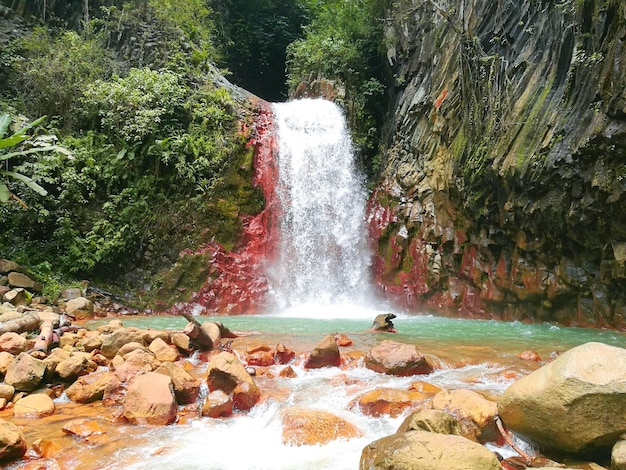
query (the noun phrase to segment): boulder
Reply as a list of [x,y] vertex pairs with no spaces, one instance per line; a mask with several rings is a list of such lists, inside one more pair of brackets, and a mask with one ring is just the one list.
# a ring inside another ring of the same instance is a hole
[[41,360],[37,359],[26,353],[21,353],[12,361],[7,370],[5,377],[5,383],[13,386],[18,391],[23,391],[27,392],[35,390],[41,383],[44,377],[46,370],[46,364]]
[[67,397],[74,402],[79,403],[88,403],[99,400],[102,400],[107,389],[113,389],[119,386],[121,382],[113,372],[105,371],[97,371],[79,378],[65,390]]
[[62,427],[62,431],[67,434],[73,435],[78,437],[85,438],[94,435],[102,434],[105,432],[97,420],[82,418],[77,418],[79,419],[74,419],[68,422]]
[[103,336],[99,332],[95,331],[87,331],[84,337],[80,339],[79,343],[82,347],[83,350],[87,352],[91,352],[95,350],[99,350],[102,348],[103,340]]
[[67,315],[77,320],[81,320],[86,319],[93,318],[94,314],[94,306],[92,302],[88,299],[84,297],[78,297],[68,301],[65,305],[65,311]]
[[12,287],[23,288],[38,292],[42,292],[42,288],[41,284],[35,281],[28,276],[22,273],[18,272],[12,272],[8,274],[8,284]]
[[488,400],[478,393],[470,390],[462,389],[447,391],[441,391],[433,397],[432,404],[432,409],[445,411],[463,420],[467,420],[473,423],[477,426],[478,432],[477,436],[478,441],[483,443],[495,440],[498,436],[498,432],[495,421],[495,417],[498,410],[497,403]]
[[210,391],[221,390],[227,394],[232,395],[234,406],[238,409],[246,411],[253,407],[260,400],[260,391],[252,378],[241,363],[233,354],[224,351],[213,357],[209,364],[207,382]]
[[0,384],[0,399],[6,399],[4,400],[10,401],[13,397],[15,393],[15,389],[13,386],[6,384]]
[[363,394],[356,398],[353,404],[356,405],[363,414],[377,417],[383,415],[388,415],[392,417],[396,417],[408,409],[413,407],[422,401],[428,398],[428,395],[417,392],[391,388],[377,388]]
[[117,355],[121,356],[123,359],[128,354],[133,351],[138,349],[141,350],[145,351],[149,351],[149,349],[145,347],[142,343],[136,341],[132,341],[130,342],[125,344],[121,346],[117,352]]
[[47,369],[50,373],[56,373],[56,369],[59,363],[70,358],[71,354],[68,350],[61,348],[54,348],[50,353],[43,361],[46,365]]
[[0,274],[7,274],[14,271],[19,272],[23,271],[23,270],[20,265],[15,262],[11,260],[4,259],[0,259]]
[[272,351],[258,351],[246,355],[245,360],[246,363],[251,366],[256,366],[265,367],[273,365],[275,363],[275,359],[274,355]]
[[123,405],[123,413],[124,417],[134,424],[141,424],[164,425],[173,423],[175,421],[178,409],[175,397],[171,378],[165,375],[152,372],[148,372],[133,379],[129,386]]
[[200,389],[200,381],[192,376],[184,369],[171,362],[163,362],[154,372],[159,373],[169,376],[172,380],[176,399],[179,404],[187,404],[194,403],[198,397]]
[[371,443],[363,449],[359,465],[360,470],[373,469],[433,470],[501,470],[501,466],[496,455],[481,445],[459,436],[433,433],[425,431],[409,431],[384,437]]
[[126,355],[124,362],[115,368],[115,373],[122,382],[128,382],[132,377],[156,370],[159,367],[160,363],[151,352],[143,349],[135,349]]
[[28,344],[26,338],[14,332],[7,332],[0,335],[0,351],[7,352],[14,355],[24,352],[28,349]]
[[180,351],[185,354],[190,354],[193,350],[189,336],[179,332],[175,332],[170,335],[170,340],[172,344]]
[[388,313],[386,314],[380,314],[376,316],[370,329],[370,331],[375,332],[396,332],[395,328],[393,324],[392,320],[396,318],[396,314]]
[[282,440],[285,445],[323,445],[338,439],[349,439],[362,437],[363,433],[358,427],[344,419],[326,411],[309,409],[298,407],[291,407],[282,410],[280,414],[283,428],[282,435]]
[[16,401],[13,410],[14,416],[19,417],[34,417],[38,418],[48,416],[54,413],[55,409],[55,405],[52,399],[47,394],[41,393],[37,393],[28,395]]
[[284,344],[280,343],[275,347],[275,357],[277,362],[284,365],[290,363],[294,359],[295,355],[294,351],[288,348]]
[[14,306],[21,306],[29,304],[29,296],[26,290],[22,288],[14,288],[4,294],[3,299]]
[[0,419],[0,462],[8,462],[20,459],[26,452],[27,448],[27,444],[22,434],[16,425],[6,420]]
[[0,352],[0,375],[4,376],[6,373],[10,364],[12,363],[15,358],[16,357],[12,354],[7,352]]
[[619,440],[613,447],[611,453],[611,461],[610,470],[626,470],[626,440]]
[[155,338],[150,344],[148,349],[152,352],[157,360],[161,362],[172,362],[176,361],[179,357],[179,353],[175,347],[166,343],[162,338]]
[[110,359],[116,355],[121,347],[128,343],[135,342],[144,345],[142,333],[136,329],[117,327],[108,334],[104,336],[101,351],[104,356]]
[[422,409],[409,414],[401,424],[397,431],[398,433],[419,430],[442,434],[457,435],[467,438],[471,440],[475,440],[472,428],[468,431],[461,421],[452,415],[442,410],[426,409]]
[[72,353],[70,357],[59,362],[55,369],[56,374],[63,380],[68,381],[73,380],[80,376],[82,376],[94,371],[97,367],[95,363],[89,359],[89,355],[85,353]]
[[232,415],[233,411],[233,403],[231,398],[226,393],[221,390],[215,390],[208,395],[202,407],[202,415],[212,418],[228,417]]
[[577,454],[591,452],[599,449],[608,451],[617,441],[619,436],[626,431],[626,349],[599,343],[586,343],[564,353],[551,362],[515,382],[506,389],[498,404],[499,415],[510,430],[525,437],[542,448]]
[[326,335],[316,346],[306,361],[304,365],[305,368],[318,368],[330,366],[340,366],[341,360],[338,346],[332,335]]
[[375,347],[371,349],[365,358],[365,366],[369,369],[381,373],[398,376],[406,376],[420,374],[427,374],[432,372],[434,368],[428,359],[420,353],[415,345],[401,343],[389,340],[385,340]]

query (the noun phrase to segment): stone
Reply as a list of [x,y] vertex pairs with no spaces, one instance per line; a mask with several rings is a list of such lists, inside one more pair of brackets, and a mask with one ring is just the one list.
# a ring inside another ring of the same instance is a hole
[[275,347],[275,357],[277,362],[284,365],[288,364],[293,360],[295,356],[295,352],[284,345],[284,344],[280,343]]
[[518,356],[517,357],[523,360],[531,361],[536,362],[541,362],[542,360],[540,356],[536,351],[532,350],[525,350],[516,355]]
[[0,399],[4,399],[8,401],[10,401],[13,397],[15,393],[15,388],[11,385],[0,383]]
[[42,458],[30,461],[24,464],[19,467],[20,470],[62,470],[62,468],[57,460],[53,458],[48,457],[46,458]]
[[257,351],[253,353],[245,356],[245,361],[248,365],[253,366],[267,367],[273,365],[275,361],[274,355],[272,351]]
[[123,359],[128,354],[133,351],[138,349],[141,350],[145,351],[149,351],[149,349],[145,347],[142,343],[136,341],[132,341],[130,342],[125,344],[121,346],[117,352],[117,355],[121,356]]
[[0,274],[7,274],[11,272],[20,272],[23,270],[20,265],[15,262],[11,260],[4,259],[0,259]]
[[47,357],[43,360],[46,365],[47,369],[50,373],[55,373],[57,368],[58,364],[65,360],[69,358],[71,354],[68,350],[61,348],[54,348]]
[[52,399],[47,394],[41,393],[37,393],[28,395],[16,401],[14,405],[13,412],[16,417],[36,417],[38,418],[48,416],[54,413],[55,409],[55,405]]
[[154,371],[168,376],[172,379],[176,399],[179,404],[190,404],[195,402],[199,395],[200,389],[200,381],[192,376],[184,369],[171,362],[164,362]]
[[297,375],[293,368],[289,365],[288,365],[282,369],[279,374],[280,377],[287,378],[293,378],[297,377]]
[[471,390],[462,389],[448,391],[446,390],[440,392],[432,398],[432,409],[445,411],[464,420],[468,420],[474,423],[477,427],[479,432],[477,436],[479,442],[483,443],[493,441],[499,436],[495,421],[495,417],[498,412],[497,403],[488,400],[478,393]]
[[16,357],[12,354],[7,352],[0,352],[0,375],[4,376],[9,366],[13,361]]
[[64,433],[83,438],[90,437],[88,436],[103,434],[105,431],[97,420],[82,418],[78,418],[70,421],[63,425],[62,430]]
[[185,354],[189,354],[193,351],[193,347],[191,345],[191,341],[189,337],[183,333],[175,332],[170,335],[170,340],[172,344],[180,351]]
[[7,370],[5,377],[5,383],[14,386],[16,391],[23,391],[27,392],[35,390],[41,383],[44,377],[46,370],[46,364],[42,361],[33,357],[26,353],[21,353],[12,361]]
[[496,455],[481,445],[457,435],[449,435],[420,431],[409,431],[381,438],[371,443],[364,448],[361,455],[359,468],[363,470],[368,469],[437,470],[501,470],[501,466]]
[[619,440],[613,447],[611,453],[611,461],[610,470],[626,470],[626,440]]
[[457,435],[476,441],[474,430],[463,425],[461,421],[452,415],[442,410],[426,409],[422,409],[409,414],[401,424],[397,431],[398,433],[419,430],[442,434]]
[[104,356],[110,359],[116,355],[121,347],[128,343],[135,342],[143,345],[143,338],[141,332],[133,329],[120,327],[114,329],[108,334],[104,336],[101,351]]
[[55,369],[55,373],[63,380],[68,381],[73,380],[80,376],[85,375],[96,370],[97,365],[93,361],[89,360],[89,356],[85,353],[72,353],[70,357],[59,362]]
[[305,368],[317,368],[338,366],[342,363],[338,346],[332,335],[326,335],[315,347],[307,359],[304,365]]
[[507,427],[541,448],[576,454],[582,454],[595,451],[608,451],[617,441],[619,436],[626,431],[626,349],[593,342],[570,349],[551,362],[515,382],[505,390],[498,404],[498,413]]
[[363,433],[358,427],[348,421],[329,412],[298,407],[289,407],[281,411],[280,415],[283,428],[282,435],[282,444],[299,446],[306,445],[324,445],[335,440],[342,439],[349,439],[362,437]]
[[135,349],[127,354],[124,361],[120,366],[116,366],[115,373],[122,382],[128,382],[132,377],[156,370],[161,364],[154,356],[151,352],[143,349]]
[[74,287],[73,288],[69,288],[65,289],[61,292],[61,298],[65,300],[65,301],[69,301],[83,296],[82,288]]
[[33,280],[28,276],[22,273],[16,272],[12,272],[8,274],[8,284],[12,287],[23,288],[38,292],[42,292],[42,288],[41,284]]
[[376,316],[371,327],[370,326],[370,331],[381,332],[395,332],[395,328],[393,324],[392,320],[396,318],[396,314],[388,313],[386,314],[380,314]]
[[231,398],[222,390],[216,390],[210,393],[209,393],[202,407],[202,415],[212,418],[230,417],[233,412],[233,403]]
[[14,332],[7,332],[0,335],[0,351],[7,352],[11,354],[16,355],[27,350],[28,346],[26,338]]
[[15,306],[21,306],[29,304],[29,297],[26,290],[22,288],[14,288],[4,294],[3,299],[7,302]]
[[204,331],[208,336],[212,340],[213,348],[217,348],[220,343],[221,335],[221,331],[219,325],[214,322],[204,322],[199,328]]
[[10,462],[19,459],[25,455],[27,448],[27,444],[22,433],[16,425],[3,419],[0,419],[0,462]]
[[79,344],[83,347],[81,349],[87,352],[91,352],[97,350],[101,350],[103,342],[103,337],[99,332],[95,331],[87,331],[84,337],[79,340]]
[[130,384],[123,405],[123,416],[133,424],[167,425],[172,423],[176,420],[177,410],[178,409],[175,397],[171,378],[165,375],[152,372],[148,372],[134,378]]
[[84,297],[77,297],[66,302],[65,307],[65,311],[67,315],[77,320],[91,319],[94,315],[94,306],[92,302],[88,299]]
[[252,378],[238,359],[233,354],[224,351],[213,357],[209,363],[208,370],[207,384],[210,391],[221,390],[228,394],[232,394],[233,402],[234,406],[239,410],[246,411],[252,408],[260,399],[260,391]]
[[176,361],[180,357],[175,347],[168,344],[161,338],[156,338],[151,342],[149,346],[149,350],[153,353],[156,359],[161,362],[172,362]]
[[365,358],[365,366],[369,369],[381,373],[398,376],[405,376],[431,373],[434,369],[429,360],[419,352],[416,346],[397,342],[389,340],[384,340],[380,344],[369,351]]
[[381,387],[364,393],[355,399],[352,406],[357,406],[363,414],[376,417],[384,415],[388,415],[392,417],[396,417],[428,398],[428,395],[422,394],[418,392],[409,391],[398,389]]
[[102,400],[107,389],[113,389],[119,386],[121,382],[117,376],[113,372],[107,371],[96,371],[79,378],[65,390],[67,397],[72,401],[78,403],[90,403],[98,400]]

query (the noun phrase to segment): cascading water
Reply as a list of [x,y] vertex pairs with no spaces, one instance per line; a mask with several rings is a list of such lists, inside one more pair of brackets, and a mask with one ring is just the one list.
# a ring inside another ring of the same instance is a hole
[[356,168],[352,143],[343,114],[337,104],[321,99],[304,99],[273,105],[279,145],[277,194],[280,204],[280,238],[277,261],[268,269],[271,293],[279,310],[310,304],[320,305],[365,304],[370,300],[369,257],[364,220],[367,195],[363,186],[363,180]]

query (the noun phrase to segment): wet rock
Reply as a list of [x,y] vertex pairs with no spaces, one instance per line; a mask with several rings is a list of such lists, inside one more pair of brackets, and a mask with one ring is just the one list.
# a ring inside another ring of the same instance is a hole
[[273,365],[275,361],[274,355],[272,351],[257,351],[253,353],[246,355],[245,360],[250,366],[256,366],[265,367]]
[[7,352],[0,352],[0,375],[4,376],[9,366],[13,361],[16,357],[12,354]]
[[408,409],[413,407],[428,398],[428,395],[415,392],[391,388],[377,388],[361,395],[355,399],[352,406],[357,406],[360,411],[365,415],[377,417],[383,415],[388,415],[392,417],[396,417]]
[[236,408],[245,411],[250,409],[260,400],[260,391],[250,375],[236,357],[232,354],[228,352],[222,352],[212,358],[209,364],[207,382],[210,391],[221,390],[227,394],[232,395],[233,403]]
[[172,344],[180,351],[185,354],[189,354],[193,351],[193,347],[191,345],[191,341],[189,337],[183,333],[175,332],[170,335],[170,340]]
[[542,360],[540,356],[536,351],[532,350],[525,350],[516,355],[518,356],[517,357],[523,360],[526,360],[536,362],[542,362]]
[[42,361],[34,358],[26,353],[21,353],[12,361],[7,370],[5,377],[5,383],[14,386],[17,391],[24,391],[26,392],[35,390],[41,383],[44,377],[46,370],[46,364]]
[[370,329],[371,331],[382,332],[395,332],[395,328],[392,321],[397,315],[390,313],[380,314],[376,316]]
[[231,398],[222,390],[215,390],[208,395],[202,407],[202,415],[212,418],[230,417],[233,412],[233,403]]
[[341,359],[338,347],[332,335],[327,335],[317,344],[306,361],[304,365],[305,368],[318,368],[332,366],[339,366],[341,362]]
[[397,431],[399,433],[419,430],[442,434],[457,435],[471,439],[472,433],[468,436],[460,421],[452,415],[442,410],[427,409],[423,409],[411,413],[403,422],[400,426]]
[[362,450],[359,468],[363,470],[375,468],[418,470],[439,470],[462,469],[502,470],[496,455],[481,445],[457,435],[447,435],[421,431],[409,431],[385,437],[371,443]]
[[106,371],[97,371],[79,378],[65,390],[67,397],[74,402],[79,403],[88,403],[103,399],[107,389],[114,389],[122,383],[117,376],[112,372]]
[[609,450],[617,441],[619,436],[626,431],[626,353],[625,349],[598,343],[587,343],[571,349],[527,376],[510,385],[503,394],[498,404],[499,415],[510,430],[525,437],[542,448],[572,453],[583,453],[598,450]]
[[282,440],[285,445],[323,445],[338,439],[349,439],[362,437],[363,433],[358,427],[346,420],[331,413],[325,411],[308,409],[300,407],[291,407],[281,411],[280,415],[283,427],[282,436]]
[[353,342],[347,335],[340,333],[333,333],[332,336],[334,340],[339,347],[346,347],[350,346],[354,343]]
[[388,340],[385,340],[368,352],[365,358],[365,366],[369,369],[381,373],[390,375],[405,376],[420,374],[427,374],[433,371],[434,368],[428,359],[419,352],[416,346]]
[[138,376],[130,383],[123,405],[123,413],[124,417],[134,424],[141,424],[164,425],[173,423],[175,421],[177,412],[177,405],[173,389],[171,377],[153,372],[148,372]]
[[43,458],[31,461],[30,461],[20,466],[20,470],[62,470],[62,468],[57,460],[53,458]]
[[16,417],[29,417],[38,418],[48,416],[54,413],[55,409],[55,405],[52,399],[47,394],[39,393],[31,394],[16,401],[14,405],[13,412]]
[[443,391],[437,394],[433,397],[432,404],[432,409],[445,411],[464,420],[468,420],[474,423],[477,427],[479,431],[477,437],[479,442],[483,443],[496,440],[498,432],[495,422],[495,417],[498,411],[497,404],[485,398],[478,393],[470,390],[462,389],[448,391]]
[[275,347],[275,353],[276,359],[279,364],[289,364],[293,360],[295,356],[295,352],[284,345],[284,344],[280,343]]
[[279,376],[285,378],[293,378],[297,377],[297,375],[293,368],[290,366],[286,366],[280,371]]
[[168,376],[172,379],[176,399],[179,404],[187,404],[194,403],[198,397],[200,389],[200,381],[192,376],[184,369],[171,362],[164,362],[154,371]]
[[434,385],[427,382],[421,381],[415,381],[417,382],[412,382],[408,388],[408,390],[419,392],[432,395],[439,393],[442,389]]
[[16,333],[12,332],[7,332],[0,335],[0,351],[4,351],[14,355],[16,355],[27,350],[28,346],[26,338]]
[[101,425],[97,421],[92,419],[78,418],[79,419],[74,419],[65,424],[62,428],[62,431],[67,434],[73,435],[81,438],[85,438],[94,435],[102,434],[105,432]]
[[9,462],[20,459],[26,452],[27,448],[27,444],[22,434],[16,425],[6,420],[0,419],[0,462]]

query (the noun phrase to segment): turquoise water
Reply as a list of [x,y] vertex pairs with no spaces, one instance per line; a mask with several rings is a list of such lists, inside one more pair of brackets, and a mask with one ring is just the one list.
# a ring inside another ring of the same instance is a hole
[[[596,329],[564,327],[551,324],[525,324],[517,322],[503,322],[488,320],[475,320],[455,319],[431,316],[416,316],[400,315],[393,321],[398,334],[373,334],[367,332],[373,320],[368,318],[350,318],[328,319],[302,318],[276,315],[197,317],[199,321],[220,321],[232,331],[254,333],[262,339],[309,343],[328,333],[340,332],[349,335],[358,344],[366,346],[380,340],[381,336],[397,341],[418,344],[439,351],[450,349],[457,351],[482,348],[493,353],[504,354],[530,349],[546,354],[552,351],[563,351],[586,342],[595,341],[626,348],[626,333]],[[184,318],[172,316],[138,316],[121,318],[124,325],[142,328],[181,330],[188,323]],[[108,323],[109,318],[90,322],[91,328]]]

